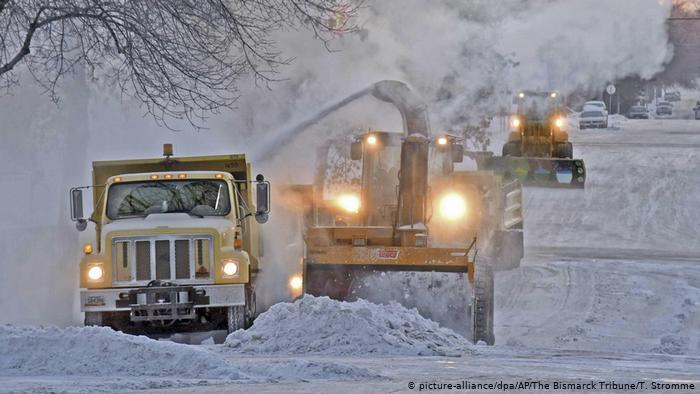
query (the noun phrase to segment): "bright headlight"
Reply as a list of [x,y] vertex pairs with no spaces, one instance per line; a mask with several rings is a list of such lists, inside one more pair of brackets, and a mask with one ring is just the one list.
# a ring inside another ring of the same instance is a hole
[[289,287],[293,290],[301,290],[303,285],[303,279],[300,274],[295,274],[290,277],[289,282]]
[[222,268],[224,275],[229,276],[233,276],[237,274],[239,270],[238,263],[238,262],[231,260],[229,260],[224,262]]
[[87,276],[88,274],[89,279],[95,281],[99,280],[103,277],[104,273],[102,267],[98,266],[92,266],[88,271]]
[[456,220],[461,218],[465,216],[467,211],[467,204],[465,199],[460,195],[456,193],[451,193],[446,195],[441,199],[439,209],[440,213],[442,217],[448,220]]
[[519,118],[518,117],[514,117],[511,121],[511,123],[512,127],[516,128],[520,126],[521,122]]
[[361,204],[360,199],[357,195],[351,194],[340,195],[337,199],[337,203],[341,208],[349,213],[358,213]]
[[555,125],[557,128],[561,128],[565,125],[565,121],[563,117],[560,117],[555,120]]

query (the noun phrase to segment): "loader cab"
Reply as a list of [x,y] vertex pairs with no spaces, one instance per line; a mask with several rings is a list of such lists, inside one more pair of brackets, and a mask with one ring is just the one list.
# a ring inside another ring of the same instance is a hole
[[511,131],[503,153],[504,156],[549,157],[558,157],[556,145],[568,142],[566,114],[563,110],[560,101],[560,95],[556,92],[523,91],[519,93],[514,100],[515,106],[515,113],[510,118]]

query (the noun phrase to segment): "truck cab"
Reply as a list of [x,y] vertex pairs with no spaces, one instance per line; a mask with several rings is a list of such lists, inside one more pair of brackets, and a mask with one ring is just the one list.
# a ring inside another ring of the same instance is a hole
[[[71,189],[72,216],[79,230],[85,230],[88,220],[94,223],[94,240],[83,247],[84,254],[80,263],[80,306],[85,315],[85,324],[108,326],[124,331],[155,332],[203,329],[226,329],[230,331],[246,327],[255,316],[255,297],[254,278],[260,269],[261,251],[258,239],[258,223],[265,223],[269,210],[269,184],[260,174],[252,181],[250,164],[246,162],[244,155],[233,155],[172,158],[171,147],[164,159],[106,161],[93,163],[93,185]],[[83,218],[83,192],[86,188],[93,191],[93,213],[89,219]]]

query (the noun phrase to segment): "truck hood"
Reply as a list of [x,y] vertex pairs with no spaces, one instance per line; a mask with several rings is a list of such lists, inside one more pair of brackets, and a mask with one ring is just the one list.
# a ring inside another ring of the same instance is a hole
[[195,227],[200,228],[204,227],[216,229],[217,231],[222,232],[236,225],[231,221],[222,217],[208,217],[200,218],[184,213],[162,213],[160,214],[152,214],[142,218],[120,219],[103,226],[103,233],[106,234],[113,231],[132,230],[141,230],[152,229],[154,230],[172,228],[191,228]]

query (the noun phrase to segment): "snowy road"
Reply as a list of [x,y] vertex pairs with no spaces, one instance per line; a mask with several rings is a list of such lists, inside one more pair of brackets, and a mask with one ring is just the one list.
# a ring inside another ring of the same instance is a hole
[[[576,157],[584,158],[588,171],[586,190],[526,189],[526,257],[519,269],[498,274],[496,285],[496,347],[478,347],[460,357],[243,355],[215,345],[207,348],[236,370],[249,371],[256,365],[268,371],[266,379],[214,380],[170,377],[118,377],[44,376],[38,377],[0,376],[0,392],[35,391],[121,391],[150,389],[154,392],[211,393],[224,391],[283,392],[416,392],[420,383],[457,383],[467,380],[473,383],[540,381],[544,383],[602,381],[621,383],[645,382],[645,389],[651,389],[651,382],[691,383],[700,388],[700,209],[700,162],[696,148],[700,145],[700,122],[681,120],[624,121],[618,130],[572,132]],[[597,392],[613,392],[617,390],[598,388]],[[409,381],[417,385],[409,390]]]

